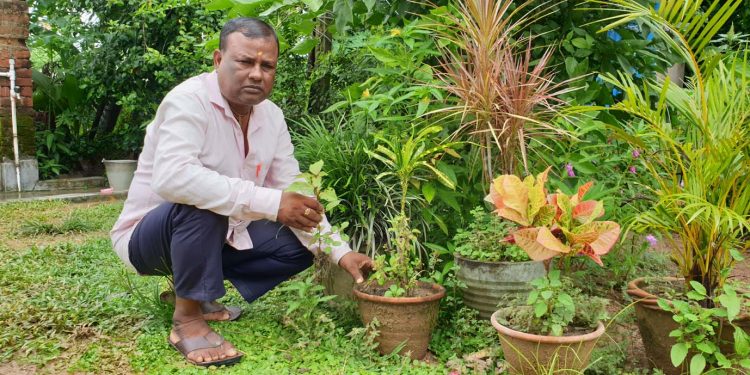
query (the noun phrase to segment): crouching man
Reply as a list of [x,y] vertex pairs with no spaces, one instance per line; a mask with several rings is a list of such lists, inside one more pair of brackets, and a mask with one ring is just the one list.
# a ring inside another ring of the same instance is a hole
[[[329,227],[320,203],[313,198],[284,190],[300,173],[282,111],[267,99],[273,87],[278,55],[278,40],[273,29],[261,20],[238,17],[226,23],[221,32],[219,49],[214,52],[214,71],[190,78],[169,92],[160,104],[154,120],[147,128],[144,146],[123,210],[111,233],[115,250],[124,263],[143,275],[172,275],[176,294],[173,324],[168,340],[191,363],[204,366],[236,363],[243,355],[207,325],[206,321],[235,320],[241,312],[240,308],[224,306],[214,301],[225,294],[224,279],[229,280],[247,301],[251,302],[312,264],[314,248],[309,248],[311,231],[319,224]],[[373,265],[370,257],[354,252],[344,242],[333,250],[330,258],[360,282]]]

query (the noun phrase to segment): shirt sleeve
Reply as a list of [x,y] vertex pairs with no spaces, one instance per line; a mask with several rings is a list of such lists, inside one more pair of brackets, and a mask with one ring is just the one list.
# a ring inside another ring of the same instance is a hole
[[168,95],[160,106],[162,120],[156,131],[157,142],[153,168],[152,189],[165,200],[175,203],[193,205],[219,214],[244,220],[266,219],[276,221],[281,194],[281,190],[257,186],[251,181],[225,176],[203,166],[199,159],[203,147],[207,126],[206,110],[198,99],[189,94]]
[[[268,173],[266,180],[266,186],[282,190],[287,188],[291,183],[295,181],[300,174],[299,164],[294,156],[294,147],[286,124],[283,118],[283,114],[280,113],[281,123],[281,131],[278,139],[277,150]],[[341,240],[339,233],[332,233],[331,237],[339,244],[333,247],[330,255],[331,261],[337,264],[342,257],[347,253],[352,251],[347,242]],[[293,232],[306,247],[313,252],[317,252],[321,250],[317,243],[313,243],[311,234],[291,227]],[[325,215],[320,225],[322,233],[331,232],[331,226]]]

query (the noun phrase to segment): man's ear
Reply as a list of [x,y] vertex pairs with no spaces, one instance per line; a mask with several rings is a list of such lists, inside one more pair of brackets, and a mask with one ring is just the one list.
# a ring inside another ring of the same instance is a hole
[[220,50],[219,49],[215,49],[217,50],[214,50],[213,55],[214,68],[217,69],[218,69],[222,59],[222,54]]

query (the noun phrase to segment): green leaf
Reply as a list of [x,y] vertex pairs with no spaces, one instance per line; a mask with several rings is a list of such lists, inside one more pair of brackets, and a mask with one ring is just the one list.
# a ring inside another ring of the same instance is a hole
[[690,375],[701,375],[706,365],[706,361],[702,354],[697,354],[692,357],[690,364]]
[[296,192],[301,193],[308,194],[312,193],[313,189],[313,188],[309,183],[302,181],[295,181],[286,188],[285,191]]
[[306,38],[295,45],[289,52],[300,55],[305,55],[309,53],[316,47],[320,40],[311,38]]
[[736,249],[730,249],[730,254],[735,261],[742,261],[745,259],[741,252]]
[[662,309],[666,311],[672,311],[672,307],[667,300],[663,299],[658,299],[657,302],[658,306]]
[[309,169],[312,174],[315,175],[319,175],[324,165],[324,161],[322,160],[320,160],[315,163],[311,165],[310,165]]
[[535,290],[533,290],[528,295],[526,304],[529,305],[530,305],[534,304],[537,300],[539,296],[539,292]]
[[377,1],[378,0],[362,0],[366,7],[368,12],[371,12],[373,8]]
[[213,11],[227,9],[231,8],[234,4],[233,1],[229,0],[213,0],[205,5],[205,9]]
[[746,357],[750,356],[750,336],[742,329],[738,327],[735,327],[733,336],[734,340],[734,348],[736,353],[741,357]]
[[705,296],[695,291],[689,291],[686,295],[689,299],[697,301],[701,301],[705,299]]
[[434,185],[430,183],[426,183],[422,185],[422,192],[424,197],[428,203],[431,203],[435,196],[437,191]]
[[552,297],[554,293],[553,292],[549,290],[546,290],[541,292],[541,296],[546,300],[548,300]]
[[[450,165],[444,162],[441,161],[437,163],[437,169],[441,171],[450,181],[453,186],[457,185],[457,177],[454,168]],[[450,187],[450,185],[446,186]]]
[[702,352],[707,354],[711,354],[715,351],[714,347],[704,342],[700,342],[696,344],[696,348]]
[[571,40],[571,44],[576,47],[582,49],[588,49],[592,47],[590,43],[584,38],[573,38],[575,39]]
[[707,296],[707,292],[704,286],[700,283],[696,281],[690,281],[690,284],[695,291],[699,293],[703,296]]
[[571,57],[567,57],[565,60],[565,64],[566,72],[567,72],[569,76],[576,76],[576,69],[578,65],[578,63],[575,58]]
[[547,311],[547,306],[545,303],[541,302],[540,303],[536,303],[534,306],[535,316],[538,318],[544,316]]
[[308,8],[311,12],[316,12],[320,9],[323,4],[323,0],[302,0],[302,1]]
[[551,332],[553,336],[562,336],[563,332],[563,327],[559,324],[553,324],[551,327]]
[[289,25],[290,28],[298,32],[303,35],[310,35],[313,31],[315,27],[315,21],[308,19],[304,19]]
[[326,189],[320,193],[320,199],[325,201],[328,202],[337,202],[337,204],[339,200],[335,191],[333,188],[328,188]]
[[335,22],[336,32],[340,35],[344,33],[348,24],[352,22],[353,18],[352,8],[353,8],[353,0],[335,0],[333,7],[333,12],[335,16]]
[[725,307],[727,311],[727,318],[730,322],[734,320],[740,312],[741,306],[741,300],[732,289],[731,292],[727,293],[721,295],[717,298],[721,305]]
[[685,359],[688,353],[689,347],[684,343],[678,343],[672,346],[670,355],[673,366],[677,367],[681,365]]

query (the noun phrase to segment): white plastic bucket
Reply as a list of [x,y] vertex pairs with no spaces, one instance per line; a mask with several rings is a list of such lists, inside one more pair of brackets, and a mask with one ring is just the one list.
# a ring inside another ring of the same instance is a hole
[[126,191],[128,190],[134,175],[137,165],[137,160],[103,160],[105,167],[108,180],[110,186],[115,192]]

